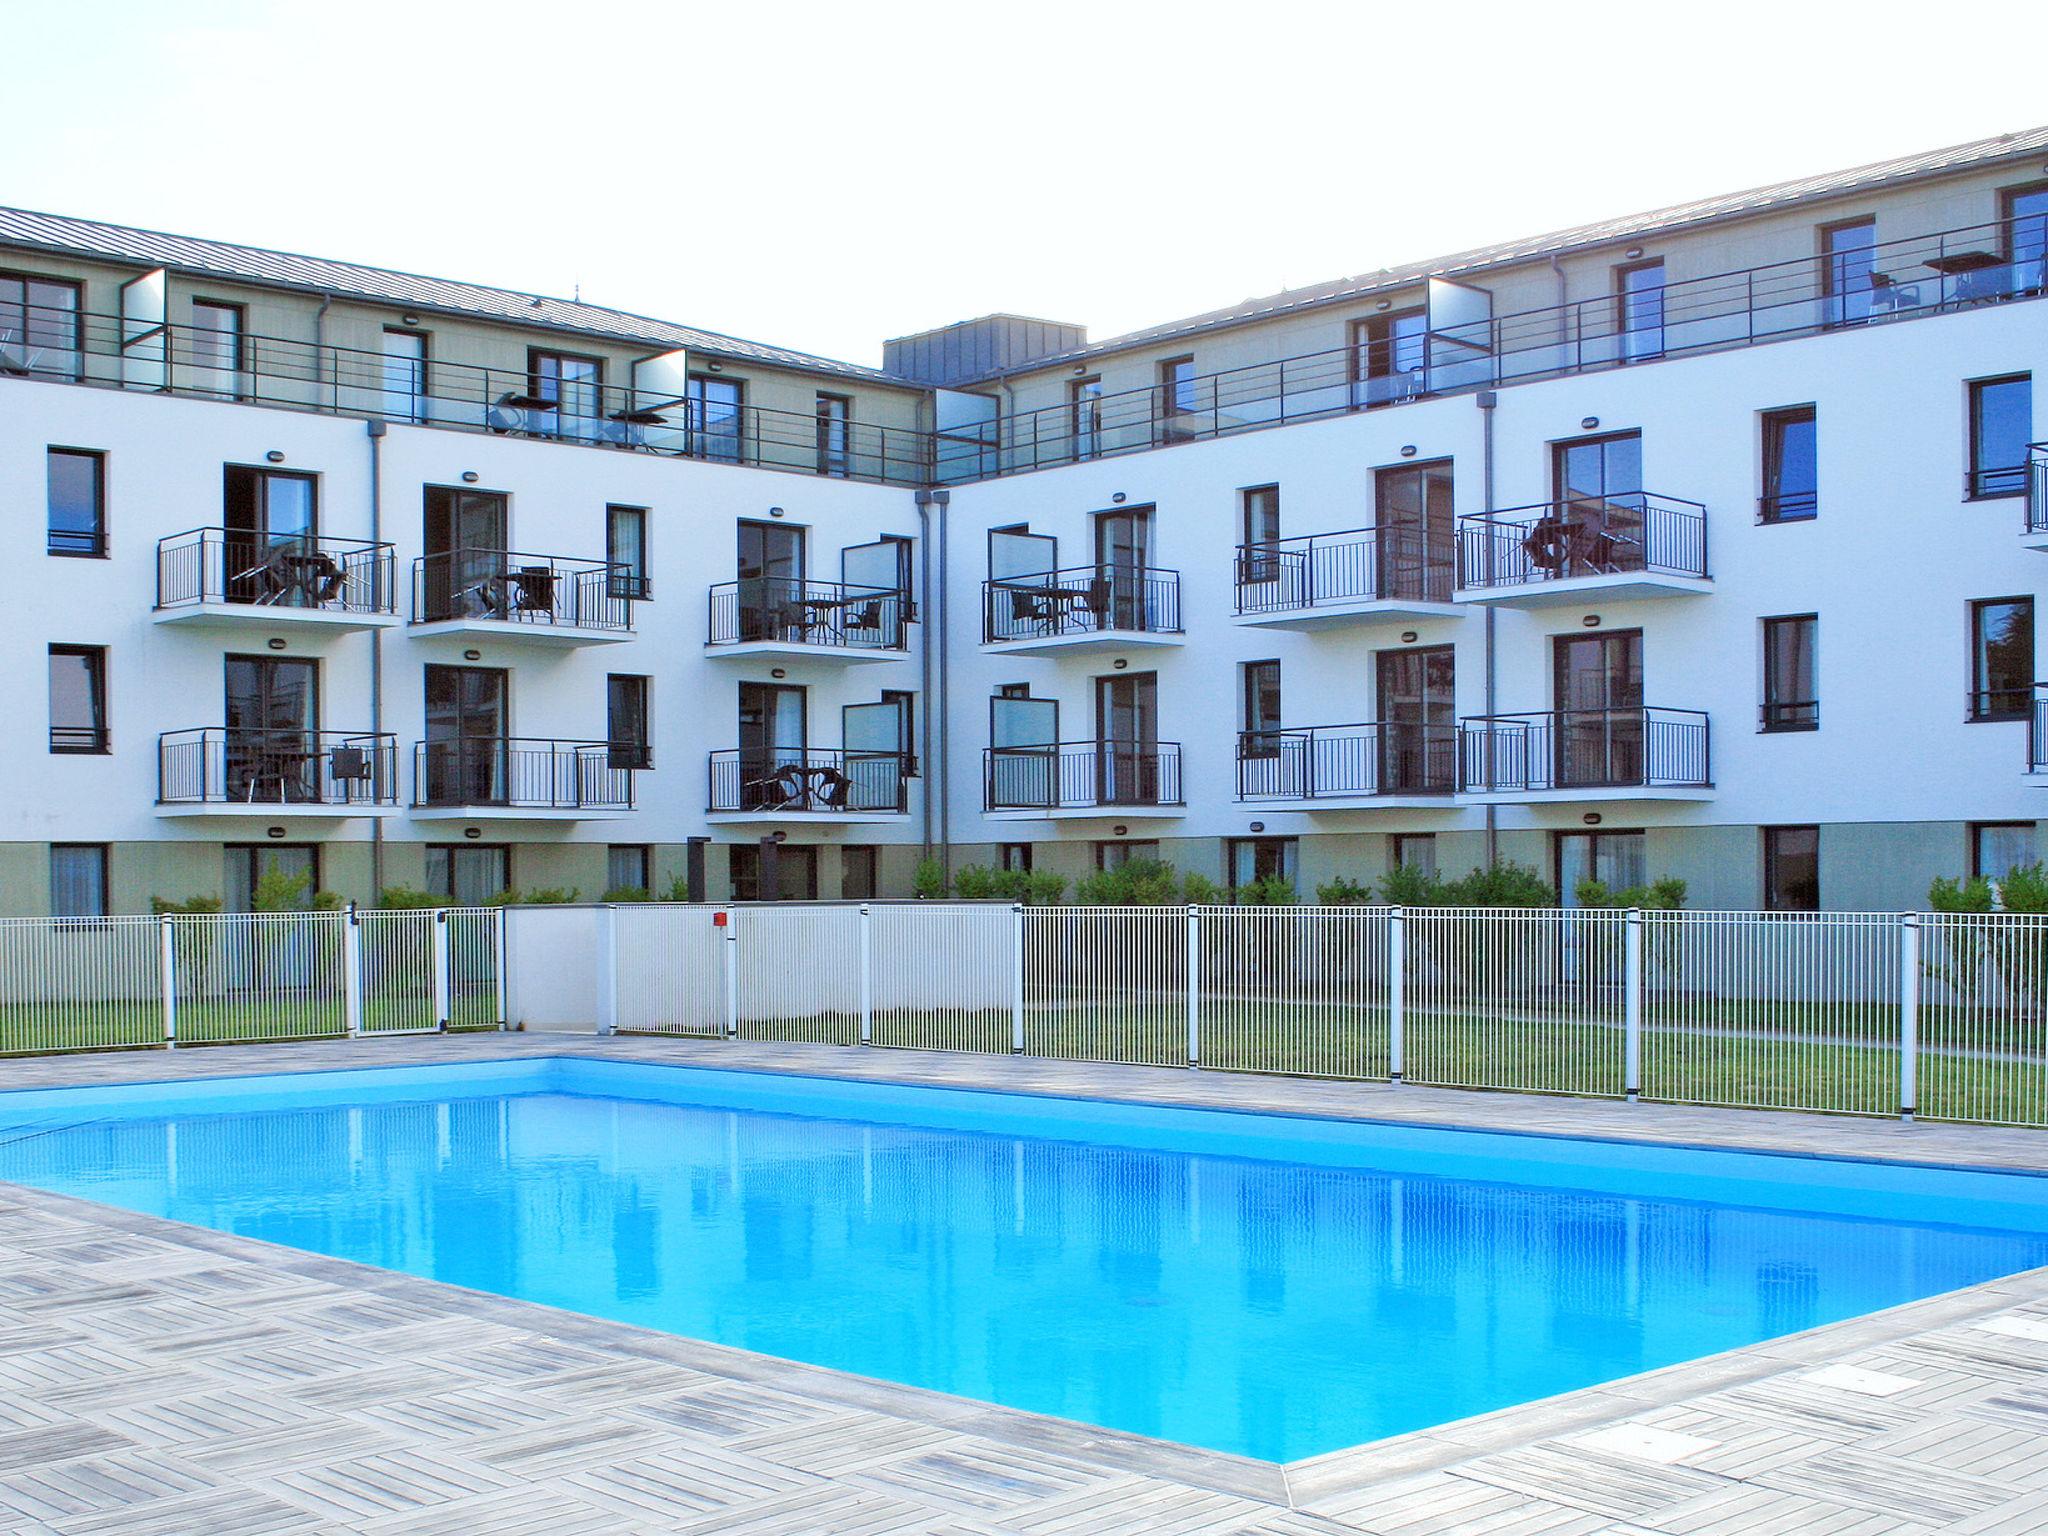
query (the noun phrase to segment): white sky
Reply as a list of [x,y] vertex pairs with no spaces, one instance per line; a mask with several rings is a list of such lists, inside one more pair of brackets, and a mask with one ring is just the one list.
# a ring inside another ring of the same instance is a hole
[[882,338],[1000,309],[1086,324],[1096,339],[1260,294],[1511,237],[2034,125],[2048,119],[2048,91],[2028,88],[2048,37],[2041,0],[1919,7],[1726,0],[1707,6],[1584,3],[1344,4],[911,3],[907,0],[674,0],[667,4],[195,0],[0,0],[0,203],[308,252],[585,299],[860,362],[878,362]]

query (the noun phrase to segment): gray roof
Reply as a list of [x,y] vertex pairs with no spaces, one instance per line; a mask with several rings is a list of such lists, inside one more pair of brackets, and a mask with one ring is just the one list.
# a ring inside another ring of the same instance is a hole
[[345,262],[20,209],[0,208],[0,246],[25,247],[242,282],[398,305],[530,327],[564,330],[592,337],[692,351],[725,358],[882,383],[908,384],[880,370],[759,343],[593,304]]
[[1777,208],[1819,201],[1930,176],[2041,154],[2048,146],[2048,127],[2040,127],[1944,148],[1708,198],[1290,290],[1099,341],[1084,347],[1042,357],[1007,372],[1017,374],[1356,298],[1416,283],[1427,276],[1445,276],[1513,264],[1658,233],[1671,232]]

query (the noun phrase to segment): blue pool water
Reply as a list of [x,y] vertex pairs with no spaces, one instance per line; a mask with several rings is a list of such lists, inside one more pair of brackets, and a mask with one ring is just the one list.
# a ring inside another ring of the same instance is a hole
[[1741,1345],[2048,1262],[2048,1183],[2029,1177],[1146,1107],[575,1060],[0,1094],[0,1178],[719,1343],[1264,1459],[1291,1460]]

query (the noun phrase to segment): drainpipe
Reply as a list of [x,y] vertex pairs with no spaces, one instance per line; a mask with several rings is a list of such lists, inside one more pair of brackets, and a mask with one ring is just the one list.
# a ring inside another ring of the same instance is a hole
[[[1482,416],[1483,456],[1483,509],[1490,516],[1496,509],[1495,470],[1495,416],[1497,392],[1489,389],[1478,392],[1475,399]],[[1484,711],[1489,719],[1487,740],[1490,754],[1492,719],[1496,712],[1496,635],[1497,615],[1495,606],[1490,603],[1485,606],[1483,625],[1484,683]],[[1490,801],[1484,809],[1486,859],[1489,869],[1498,863],[1498,807]]]
[[[325,294],[322,298],[315,320],[315,366],[319,382],[325,383],[327,353],[326,342],[326,319],[333,300],[332,294]],[[338,384],[329,389],[327,408],[331,411],[338,409]]]
[[925,607],[924,630],[919,659],[920,674],[919,755],[924,766],[926,785],[921,808],[921,858],[930,858],[933,850],[933,823],[935,808],[935,760],[933,745],[935,703],[932,685],[934,633],[933,612],[931,490],[919,489],[913,497],[919,521],[919,587]]
[[[381,541],[381,451],[388,424],[380,418],[371,418],[366,423],[370,452],[370,537],[373,544]],[[371,730],[374,736],[382,732],[382,629],[373,627],[370,632],[370,702]],[[380,899],[384,887],[384,826],[382,817],[372,817],[372,899]],[[395,779],[400,769],[394,742],[393,774]]]
[[1555,282],[1556,303],[1559,313],[1559,365],[1563,365],[1565,349],[1569,343],[1567,332],[1569,323],[1568,294],[1566,277],[1558,256],[1554,253],[1548,258]]
[[[937,532],[938,543],[937,562],[941,575],[936,592],[938,617],[934,625],[940,641],[937,662],[937,733],[939,783],[949,789],[950,783],[950,643],[950,599],[948,521],[949,489],[931,491],[931,501],[938,507]],[[939,856],[949,883],[952,871],[952,851],[950,833],[950,793],[942,792],[939,798],[938,815]],[[935,595],[927,590],[928,601]],[[927,715],[934,713],[928,704]]]

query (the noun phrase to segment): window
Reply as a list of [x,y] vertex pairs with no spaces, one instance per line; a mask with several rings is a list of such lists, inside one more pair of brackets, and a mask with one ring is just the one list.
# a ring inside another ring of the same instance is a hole
[[700,458],[728,462],[740,462],[743,452],[744,414],[744,386],[743,381],[692,374],[686,384],[686,417],[691,435],[690,452]]
[[317,845],[268,843],[262,844],[230,844],[223,847],[223,908],[231,913],[255,911],[259,887],[265,878],[283,876],[288,900],[308,908],[320,887],[319,849]]
[[51,645],[48,649],[49,751],[61,754],[106,754],[110,749],[106,694],[106,650],[97,646]]
[[885,705],[894,705],[897,712],[898,727],[896,749],[904,775],[913,778],[920,772],[916,749],[915,704],[916,694],[910,690],[881,690],[880,702]]
[[384,414],[390,419],[405,422],[422,422],[426,420],[428,338],[426,334],[409,328],[386,328],[382,334]]
[[504,845],[464,844],[429,844],[424,851],[427,890],[460,906],[482,906],[509,889],[509,851]]
[[1026,843],[1009,843],[998,846],[998,867],[1007,872],[1030,872],[1033,867],[1033,845]]
[[841,851],[841,900],[869,900],[877,895],[877,848],[865,845],[844,846]]
[[1766,732],[1816,729],[1818,722],[1817,679],[1817,616],[1810,614],[1767,618],[1762,621],[1763,676],[1760,728]]
[[[775,859],[779,892],[768,898],[786,901],[809,901],[817,899],[817,874],[816,847],[786,844],[777,846]],[[758,843],[732,844],[729,856],[729,874],[732,900],[749,901],[763,899],[760,890],[760,865],[762,851]]]
[[1237,579],[1240,584],[1275,581],[1280,575],[1278,558],[1274,548],[1280,538],[1280,490],[1277,484],[1246,488],[1240,492],[1240,545]]
[[109,849],[105,844],[51,844],[50,849],[50,911],[52,916],[62,918],[97,918],[109,915],[108,880]]
[[615,769],[647,769],[652,767],[649,706],[650,679],[643,675],[611,674],[607,680],[609,766]]
[[1561,832],[1554,834],[1555,877],[1562,905],[1571,907],[1579,905],[1579,887],[1587,881],[1596,881],[1612,892],[1632,889],[1647,883],[1644,835],[1638,829],[1614,832]]
[[599,358],[529,348],[529,393],[532,399],[551,403],[554,410],[533,413],[545,431],[548,417],[552,416],[554,429],[569,435],[591,435],[593,423],[603,416],[603,364]]
[[1193,356],[1183,356],[1162,361],[1158,366],[1158,416],[1161,442],[1170,443],[1189,440],[1199,434],[1199,423],[1193,418],[1197,408],[1197,383]]
[[1969,384],[1969,472],[1966,491],[1969,500],[2021,494],[2025,491],[2027,450],[2032,433],[2031,380],[2027,374],[1974,382]]
[[81,369],[80,341],[81,288],[75,283],[15,274],[0,274],[0,371],[79,377]]
[[1971,602],[1971,680],[1968,718],[1974,722],[2025,718],[2031,698],[2034,666],[2033,598],[2011,597]]
[[1350,326],[1351,406],[1356,409],[1395,403],[1418,396],[1424,387],[1428,324],[1425,310],[1415,309],[1353,321]]
[[1665,344],[1664,265],[1660,258],[1616,268],[1616,292],[1622,361],[1650,360],[1662,356]]
[[1297,879],[1297,839],[1289,837],[1258,837],[1226,840],[1226,876],[1229,889],[1235,891],[1262,880],[1279,879],[1293,886]]
[[1818,829],[1814,826],[1783,826],[1762,828],[1764,867],[1764,905],[1767,911],[1806,912],[1819,910]]
[[103,557],[107,554],[104,495],[105,455],[94,451],[51,447],[47,454],[47,551],[54,556]]
[[1414,870],[1426,876],[1434,876],[1437,870],[1436,839],[1432,832],[1389,835],[1389,865],[1393,868]]
[[1279,731],[1281,727],[1281,664],[1277,659],[1243,663],[1241,670],[1241,760],[1276,757],[1280,751]]
[[1825,324],[1832,326],[1860,322],[1871,315],[1876,228],[1874,219],[1868,217],[1822,226],[1820,233]]
[[1078,460],[1094,457],[1099,452],[1102,421],[1103,388],[1100,376],[1070,380],[1068,391],[1073,457]]
[[608,505],[606,509],[606,559],[610,567],[609,596],[644,601],[651,596],[651,585],[647,574],[646,509],[634,506]]
[[817,465],[819,474],[838,477],[848,476],[850,469],[849,439],[850,435],[851,400],[845,396],[821,392],[815,396]]
[[1973,823],[1969,828],[1970,846],[1970,875],[2001,882],[2012,869],[2039,861],[2035,843],[2036,824],[2032,822]]
[[1769,524],[1814,518],[1817,511],[1817,423],[1815,407],[1804,406],[1765,412],[1762,417],[1763,437],[1763,493],[1759,501],[1759,522]]
[[1100,841],[1093,844],[1094,864],[1097,871],[1114,871],[1135,860],[1156,860],[1160,854],[1157,840],[1136,840],[1132,841]]
[[192,365],[187,380],[202,391],[238,398],[243,394],[244,311],[241,305],[196,299],[192,305],[189,348]]
[[625,891],[652,892],[651,849],[647,844],[610,845],[607,849],[606,893]]
[[2013,289],[2018,294],[2037,293],[2048,287],[2048,183],[2004,190],[2001,201],[2006,230],[2006,251],[2013,268]]

